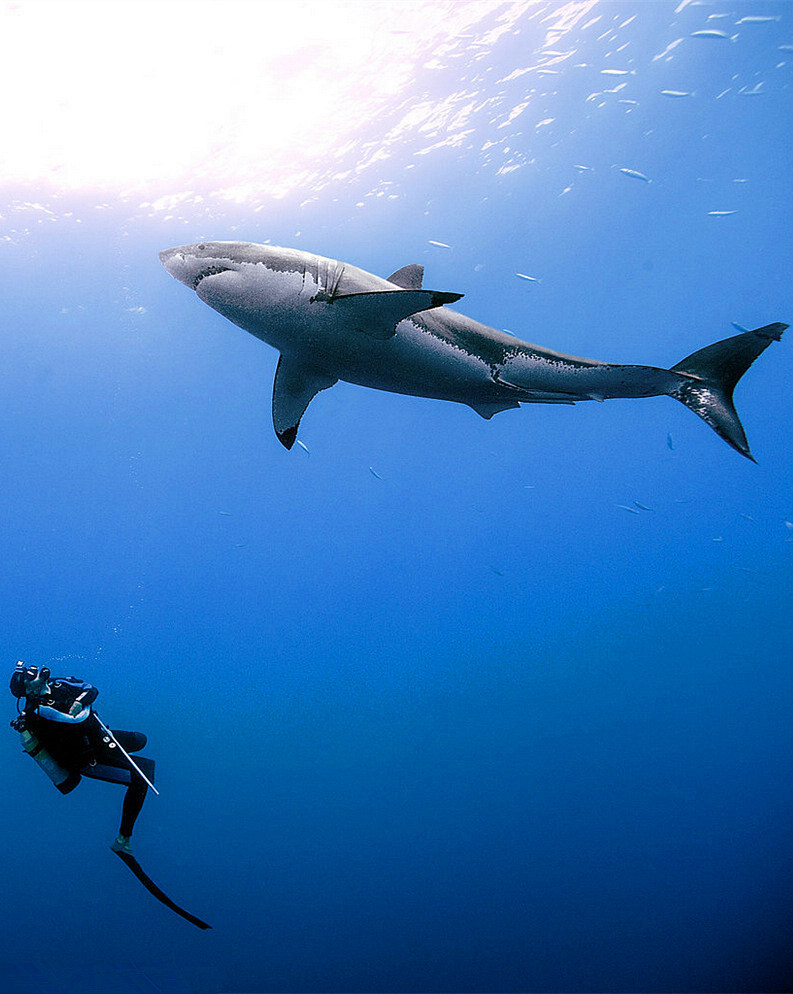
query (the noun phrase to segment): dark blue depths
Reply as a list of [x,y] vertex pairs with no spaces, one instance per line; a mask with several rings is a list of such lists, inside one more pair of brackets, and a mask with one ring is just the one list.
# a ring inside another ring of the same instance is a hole
[[[737,42],[690,38],[705,22],[701,7],[601,5],[629,40],[636,70],[622,96],[585,99],[621,77],[561,75],[550,125],[511,133],[526,162],[507,172],[465,145],[387,161],[399,197],[366,198],[372,174],[325,189],[306,207],[296,195],[263,208],[189,206],[171,220],[120,201],[103,213],[65,193],[47,203],[88,220],[37,226],[5,247],[0,452],[5,657],[59,667],[98,684],[103,719],[148,733],[162,797],[148,799],[135,836],[139,860],[167,892],[215,926],[201,934],[154,902],[110,853],[122,792],[95,782],[62,799],[6,733],[2,951],[8,994],[409,991],[780,991],[790,989],[791,870],[791,565],[790,341],[775,344],[748,373],[735,395],[758,465],[749,465],[671,399],[521,409],[484,422],[466,408],[339,385],[315,399],[300,428],[306,449],[281,450],[268,419],[275,353],[207,310],[159,267],[158,250],[199,237],[266,239],[339,258],[384,275],[412,261],[424,264],[428,286],[465,293],[464,313],[553,349],[610,360],[668,365],[741,325],[791,320],[790,69],[778,68],[793,37],[786,5],[763,5],[779,22],[743,26]],[[499,78],[527,62],[537,19],[531,13],[490,53]],[[437,100],[456,83],[450,70],[415,82]],[[600,66],[596,38],[572,33],[582,61]],[[686,37],[676,63],[651,60],[676,36]],[[762,95],[738,94],[764,71]],[[693,92],[688,99],[660,95],[662,88]],[[731,23],[760,9],[743,3]]]

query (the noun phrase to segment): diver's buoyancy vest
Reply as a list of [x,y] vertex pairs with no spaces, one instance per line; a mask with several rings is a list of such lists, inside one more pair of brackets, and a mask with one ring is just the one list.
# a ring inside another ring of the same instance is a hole
[[71,772],[59,764],[43,746],[35,735],[28,728],[23,728],[20,732],[21,742],[23,750],[36,761],[52,781],[59,791],[64,794],[68,793],[76,787],[80,781],[81,777],[79,773]]

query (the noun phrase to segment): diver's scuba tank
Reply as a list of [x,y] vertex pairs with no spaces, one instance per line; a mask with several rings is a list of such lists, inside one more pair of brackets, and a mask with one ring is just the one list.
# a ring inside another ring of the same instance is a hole
[[[58,763],[29,727],[26,712],[21,711],[11,723],[11,727],[20,733],[22,747],[41,767],[61,793],[66,794],[73,790],[81,780],[80,772],[72,772]],[[50,693],[49,683],[50,671],[47,667],[26,667],[23,661],[17,661],[15,669],[10,681],[10,690],[17,699],[17,708],[19,712],[21,698],[26,697],[35,701],[40,699],[40,695]]]
[[80,781],[81,775],[75,772],[71,772],[60,765],[55,760],[28,728],[21,722],[21,728],[14,722],[14,726],[19,731],[23,750],[34,759],[49,777],[60,792],[66,794],[73,790]]

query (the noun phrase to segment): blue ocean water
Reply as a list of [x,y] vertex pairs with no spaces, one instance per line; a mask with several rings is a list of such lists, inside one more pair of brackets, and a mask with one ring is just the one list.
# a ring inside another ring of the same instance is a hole
[[[267,241],[338,258],[384,276],[412,261],[424,265],[426,286],[466,293],[455,309],[550,349],[612,361],[669,366],[713,340],[793,316],[790,161],[793,144],[793,7],[781,2],[304,3],[223,3],[13,3],[0,10],[9,114],[0,166],[0,254],[4,279],[0,369],[3,647],[9,675],[17,658],[94,682],[105,722],[147,732],[161,796],[148,798],[133,838],[140,863],[175,900],[214,925],[202,933],[155,902],[110,852],[123,792],[93,781],[62,798],[8,733],[0,758],[5,787],[0,987],[4,994],[254,994],[268,992],[786,991],[792,989],[793,801],[791,338],[773,344],[742,379],[735,396],[758,465],[745,460],[671,398],[523,408],[484,421],[466,407],[339,384],[313,400],[291,453],[272,434],[269,397],[278,354],[207,308],[160,267],[159,250],[203,238]],[[9,77],[12,57],[29,73]],[[138,181],[120,167],[140,161]]]

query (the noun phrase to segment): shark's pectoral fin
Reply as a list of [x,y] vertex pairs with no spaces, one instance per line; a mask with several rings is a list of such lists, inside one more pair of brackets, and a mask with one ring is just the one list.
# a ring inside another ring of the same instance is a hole
[[424,270],[424,266],[417,264],[410,264],[400,269],[389,276],[388,281],[403,289],[421,289],[422,285]]
[[274,382],[272,404],[273,425],[279,441],[289,450],[296,440],[299,423],[308,405],[317,393],[332,386],[337,382],[337,378],[282,355],[279,359]]
[[332,306],[348,314],[348,326],[373,338],[385,340],[393,336],[400,321],[417,312],[439,307],[459,300],[463,294],[417,289],[394,290],[358,293],[333,297]]

